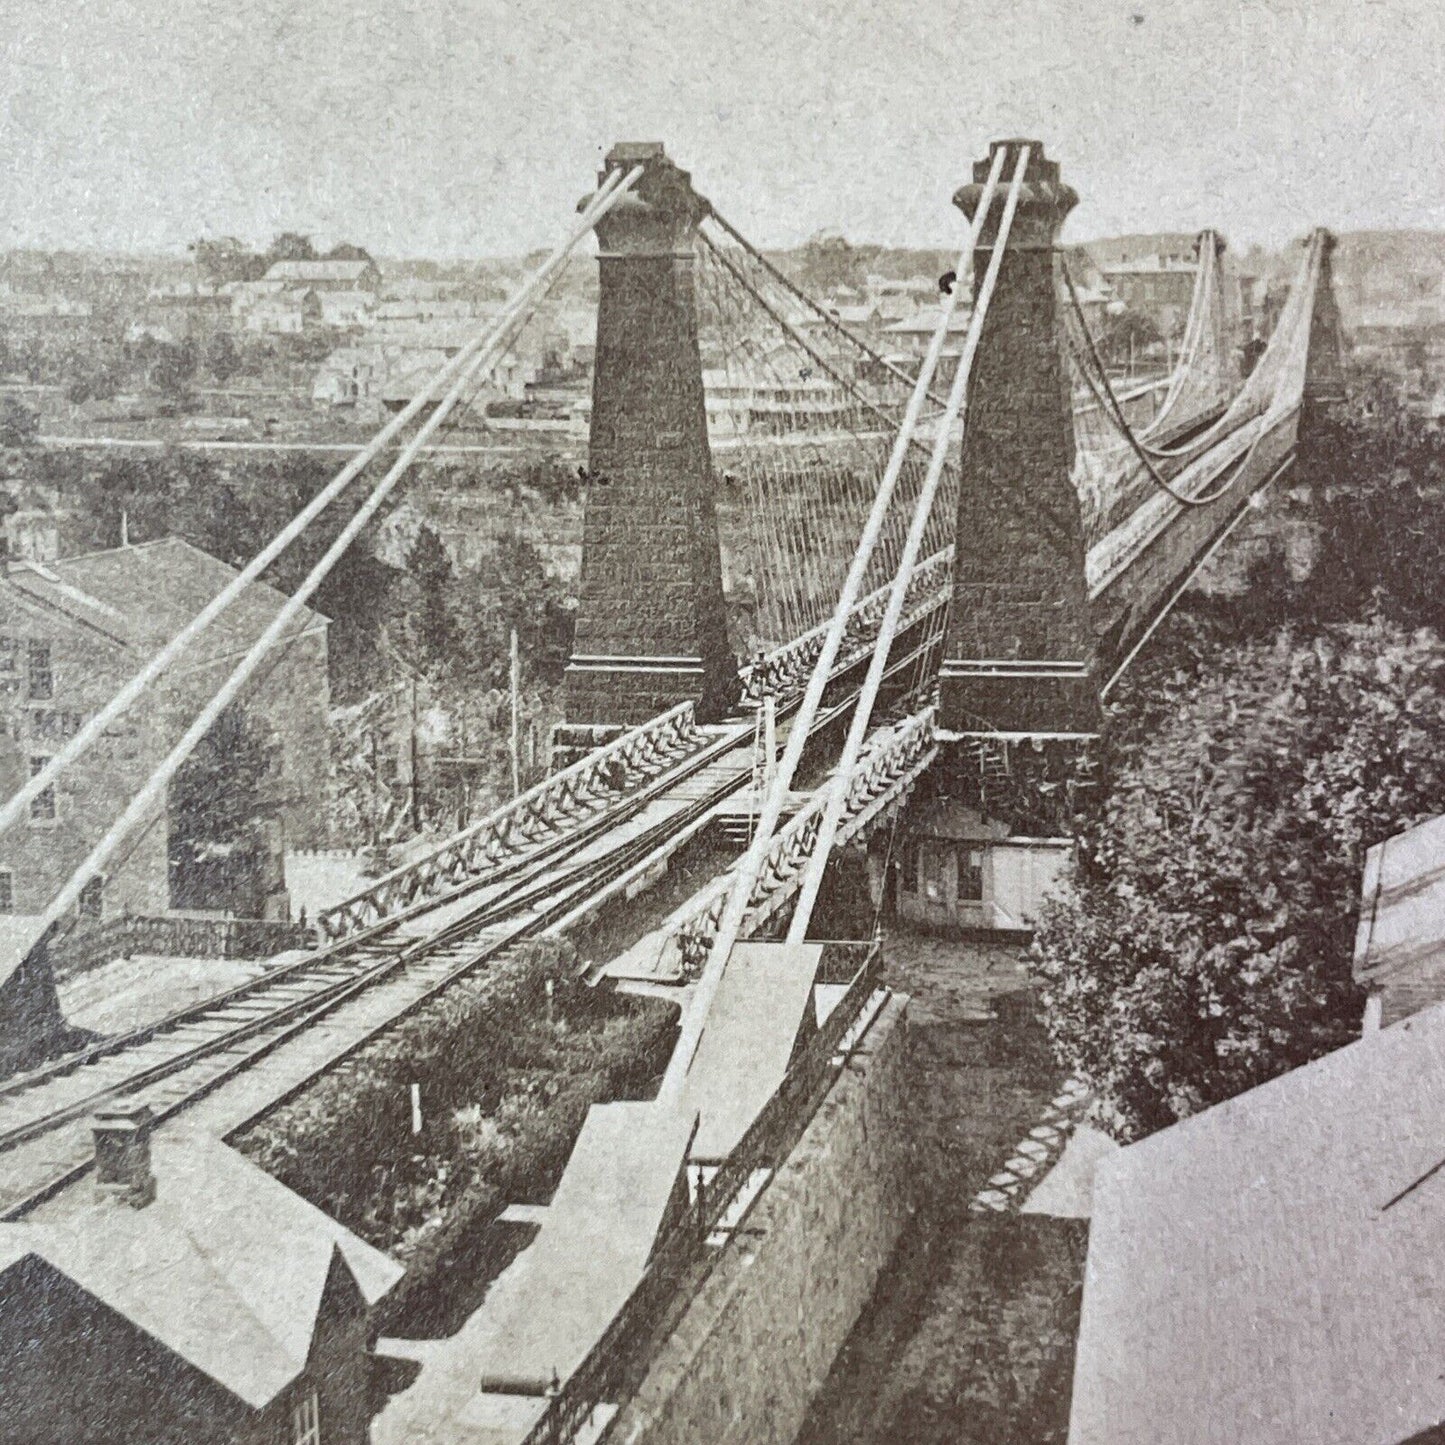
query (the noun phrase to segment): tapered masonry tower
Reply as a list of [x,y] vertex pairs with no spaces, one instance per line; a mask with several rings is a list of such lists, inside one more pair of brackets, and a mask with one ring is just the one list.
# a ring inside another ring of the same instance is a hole
[[575,740],[580,732],[638,724],[681,701],[696,700],[703,721],[727,708],[737,687],[737,667],[728,642],[700,356],[694,282],[695,234],[708,206],[659,144],[619,144],[608,154],[602,174],[644,168],[634,188],[597,224],[600,282],[589,462],[576,633],[565,681],[566,732]]
[[[954,201],[971,221],[982,198],[993,152],[1007,150],[1002,176],[1011,177],[1020,147],[1031,148],[1014,221],[980,339],[972,378],[963,450],[952,605],[940,676],[940,727],[946,736],[1079,739],[1098,732],[1099,706],[1080,505],[1071,478],[1074,450],[1071,402],[1061,351],[1055,271],[1059,231],[1078,198],[1037,142],[995,141],[988,159],[975,164],[973,181],[956,192]],[[976,293],[992,256],[1002,205],[996,201],[980,235],[974,263]]]

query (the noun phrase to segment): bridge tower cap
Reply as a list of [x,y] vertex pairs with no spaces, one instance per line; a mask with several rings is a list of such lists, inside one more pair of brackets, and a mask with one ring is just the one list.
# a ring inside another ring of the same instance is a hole
[[[1046,158],[1043,142],[1026,138],[1010,138],[991,141],[987,157],[974,163],[971,181],[956,192],[953,201],[971,219],[980,203],[994,159],[1002,151],[1005,156],[1000,185],[1007,187],[1020,151],[1026,146],[1030,148],[1010,245],[1019,250],[1040,250],[1053,248],[1064,220],[1079,200],[1075,191],[1061,180],[1058,162]],[[986,221],[978,243],[984,250],[993,244],[1001,208],[997,207]]]
[[665,145],[659,141],[632,141],[615,143],[605,158],[608,165],[632,165],[666,158]]

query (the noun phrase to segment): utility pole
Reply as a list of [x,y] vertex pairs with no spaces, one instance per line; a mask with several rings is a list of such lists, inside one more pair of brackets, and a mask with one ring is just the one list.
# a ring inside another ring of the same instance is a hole
[[510,632],[510,735],[509,739],[514,799],[521,794],[520,730],[520,675],[518,633],[514,626]]
[[410,743],[410,811],[413,830],[419,833],[421,829],[419,801],[419,752],[418,729],[418,682],[415,672],[411,677],[411,720]]

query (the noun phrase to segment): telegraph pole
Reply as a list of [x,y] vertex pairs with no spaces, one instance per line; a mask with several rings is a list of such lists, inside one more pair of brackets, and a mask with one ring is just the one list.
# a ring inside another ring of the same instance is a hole
[[510,633],[510,735],[509,739],[513,790],[514,797],[519,797],[521,790],[520,735],[520,675],[518,633],[514,626]]

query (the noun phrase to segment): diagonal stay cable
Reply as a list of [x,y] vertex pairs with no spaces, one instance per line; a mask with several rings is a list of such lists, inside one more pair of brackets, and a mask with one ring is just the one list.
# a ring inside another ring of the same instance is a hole
[[432,375],[422,389],[254,558],[163,647],[30,778],[0,808],[0,834],[10,828],[44,790],[54,785],[63,771],[94,744],[178,658],[202,632],[258,578],[350,484],[392,439],[423,411],[440,389],[462,374],[472,361],[508,330],[584,234],[588,216],[636,183],[636,175],[625,177],[615,170],[605,181],[569,238],[520,289],[493,324]]
[[807,865],[786,940],[803,942],[860,756],[865,743],[894,637],[901,619],[947,457],[954,421],[963,413],[973,364],[1011,231],[1031,148],[1022,146],[988,264],[949,393],[943,419],[936,435],[928,469],[918,497],[865,680],[852,714],[844,745],[828,786],[827,799]]
[[[942,352],[960,287],[948,294],[895,441],[808,684],[802,704],[762,808],[754,841],[738,867],[708,958],[682,1020],[679,1038],[658,1097],[679,1098],[730,955],[742,928],[753,889],[763,867],[815,717],[886,518]],[[967,233],[957,271],[966,274],[996,190],[1006,152],[1002,146],[996,152],[981,202]]]
[[[524,305],[514,313],[512,327],[475,353],[372,492],[258,638],[120,815],[56,894],[42,916],[34,936],[39,939],[77,900],[87,880],[100,872],[131,831],[159,801],[173,776],[294,620],[306,602],[409,469],[428,437],[440,426],[462,398],[504,355],[515,331],[527,321]],[[574,247],[638,179],[643,169],[637,166],[617,185],[593,197],[567,238],[537,272],[540,283],[523,288],[530,300],[554,277]]]

